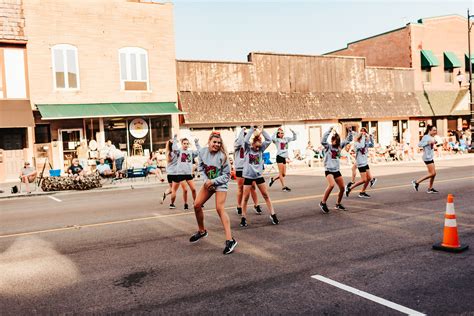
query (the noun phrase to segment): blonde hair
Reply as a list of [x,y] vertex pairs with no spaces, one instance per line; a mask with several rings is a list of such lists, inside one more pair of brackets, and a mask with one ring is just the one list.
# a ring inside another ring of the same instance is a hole
[[222,152],[224,156],[224,158],[223,162],[224,164],[227,160],[227,157],[228,155],[222,138],[219,132],[211,132],[211,133],[208,140],[208,146],[210,142],[213,138],[219,138],[221,141],[220,152]]

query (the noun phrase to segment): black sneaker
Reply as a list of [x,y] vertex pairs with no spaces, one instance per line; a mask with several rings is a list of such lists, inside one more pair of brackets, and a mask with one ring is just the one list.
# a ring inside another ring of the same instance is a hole
[[370,181],[370,187],[371,189],[374,185],[375,187],[376,181],[377,183],[377,178],[372,178]]
[[269,183],[269,187],[271,187],[275,181],[274,180],[272,176]]
[[360,198],[364,198],[368,199],[372,197],[365,192],[360,192],[358,196]]
[[272,214],[274,215],[270,215],[271,220],[273,225],[278,225],[279,223],[279,221],[276,214]]
[[287,192],[291,192],[291,189],[288,187],[286,186],[282,188],[282,191]]
[[429,189],[427,191],[428,194],[436,194],[440,192],[433,188]]
[[262,214],[262,210],[260,206],[261,205],[257,205],[253,207],[255,208],[254,209],[257,215],[261,215]]
[[349,181],[347,185],[349,187],[351,187],[354,183],[355,182]]
[[173,203],[169,205],[169,209],[175,209],[176,207]]
[[199,231],[195,233],[195,234],[191,236],[190,241],[190,242],[194,243],[200,240],[200,239],[208,236],[207,230],[205,230],[205,231],[201,233],[200,231],[199,233]]
[[237,245],[239,244],[237,242],[233,237],[232,240],[226,240],[225,244],[225,248],[223,252],[224,255],[232,253]]
[[347,209],[341,204],[336,204],[335,209],[338,210],[347,211]]
[[242,208],[241,207],[237,207],[236,210],[237,214],[240,215],[242,214]]
[[419,184],[415,182],[417,181],[413,180],[412,181],[412,185],[414,189],[414,190],[418,192],[418,190]]
[[184,204],[184,210],[189,210],[189,208],[188,204]]
[[350,191],[351,193],[351,188],[350,188],[352,185],[350,181],[346,186],[345,189],[345,196],[348,197],[349,197]]
[[243,227],[247,227],[248,225],[245,217],[242,217],[241,219],[240,226]]
[[326,203],[320,202],[320,204],[319,205],[321,210],[323,214],[328,214],[329,212],[329,210]]

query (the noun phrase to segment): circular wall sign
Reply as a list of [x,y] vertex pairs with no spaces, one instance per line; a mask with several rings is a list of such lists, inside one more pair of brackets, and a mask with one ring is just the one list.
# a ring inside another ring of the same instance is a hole
[[131,135],[136,138],[142,138],[146,136],[148,132],[148,125],[146,121],[140,118],[136,118],[131,121],[129,125],[129,130]]

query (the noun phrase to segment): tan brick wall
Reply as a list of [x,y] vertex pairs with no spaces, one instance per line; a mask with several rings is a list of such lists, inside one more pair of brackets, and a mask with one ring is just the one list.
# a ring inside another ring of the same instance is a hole
[[295,92],[299,93],[316,92],[367,92],[371,93],[380,92],[409,92],[414,91],[413,70],[406,68],[384,68],[366,67],[364,58],[357,58],[330,56],[316,56],[294,55],[259,53],[251,53],[251,62],[245,63],[202,61],[177,61],[178,91],[211,92],[254,91],[259,92]]
[[382,35],[373,37],[349,44],[347,48],[342,50],[331,53],[328,55],[349,56],[355,56],[366,57],[367,65],[372,66],[395,67],[411,67],[410,37],[408,28],[404,28],[396,31],[386,33]]
[[23,41],[27,39],[25,35],[24,29],[25,25],[25,19],[23,15],[22,4],[22,0],[0,0],[0,40],[4,40]]
[[[24,9],[26,25],[30,88],[31,102],[38,104],[116,102],[153,102],[176,101],[176,73],[173,10],[173,4],[140,3],[123,0],[24,0]],[[131,46],[144,48],[148,51],[150,92],[120,91],[119,48]],[[51,47],[57,44],[70,44],[77,47],[80,78],[80,91],[55,91],[53,84]]]

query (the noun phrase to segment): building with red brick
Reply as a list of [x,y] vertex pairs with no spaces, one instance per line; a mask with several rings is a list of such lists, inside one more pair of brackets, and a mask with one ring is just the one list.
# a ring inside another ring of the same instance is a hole
[[[469,110],[468,77],[469,63],[474,62],[474,58],[468,58],[467,19],[458,15],[449,15],[422,19],[414,23],[409,23],[403,27],[370,37],[349,43],[346,48],[328,53],[325,55],[336,56],[354,56],[365,57],[368,66],[397,67],[408,67],[413,69],[416,94],[422,112],[419,121],[419,133],[422,133],[426,124],[431,122],[437,125],[440,135],[446,135],[449,130],[456,130],[468,128],[470,109]],[[471,33],[471,44],[474,38]]]
[[[316,56],[264,53],[250,53],[247,62],[189,61],[177,61],[177,73],[180,109],[187,114],[182,115],[181,128],[182,132],[198,136],[202,139],[208,136],[211,129],[219,129],[231,151],[234,138],[241,126],[247,126],[251,123],[262,123],[272,132],[279,126],[284,125],[289,133],[289,128],[295,129],[299,136],[298,141],[290,143],[290,154],[295,150],[304,151],[308,141],[319,146],[323,132],[334,124],[341,123],[345,126],[367,127],[381,144],[388,146],[394,137],[400,139],[402,134],[402,128],[409,128],[409,118],[421,115],[415,93],[413,69],[405,68],[367,66],[365,57]],[[269,151],[275,151],[272,145]]]

